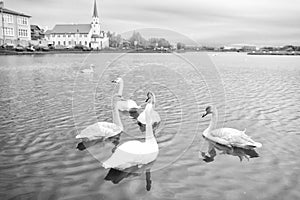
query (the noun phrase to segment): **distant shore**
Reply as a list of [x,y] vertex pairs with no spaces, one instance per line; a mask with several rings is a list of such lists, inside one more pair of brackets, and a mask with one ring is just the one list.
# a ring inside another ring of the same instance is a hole
[[[238,51],[215,51],[203,50],[199,51],[191,50],[184,50],[164,51],[160,51],[148,49],[142,50],[134,50],[132,49],[128,50],[118,49],[112,50],[108,50],[104,49],[104,50],[91,51],[73,50],[58,50],[38,51],[31,51],[33,52],[27,51],[21,51],[21,52],[13,50],[0,50],[0,56],[3,55],[37,55],[58,54],[84,54],[111,53],[176,53],[195,52],[202,52],[219,53],[236,52]],[[255,51],[257,52],[237,52],[239,53],[247,53],[247,55],[271,55],[290,56],[300,56],[300,51],[290,52],[285,51],[275,52],[267,52]]]
[[291,52],[284,51],[278,52],[263,52],[259,51],[257,52],[249,52],[246,54],[251,55],[273,55],[288,56],[300,56],[300,52],[299,51]]
[[163,51],[145,50],[124,50],[120,49],[114,50],[107,50],[103,49],[105,50],[88,51],[74,50],[57,50],[39,51],[31,51],[33,52],[28,51],[24,51],[6,50],[0,50],[0,55],[36,55],[55,54],[86,54],[93,53],[91,54],[98,53],[165,53],[180,52],[184,52],[182,51]]

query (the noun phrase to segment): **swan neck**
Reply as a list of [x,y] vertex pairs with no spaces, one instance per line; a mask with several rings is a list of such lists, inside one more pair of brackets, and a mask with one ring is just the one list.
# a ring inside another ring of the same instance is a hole
[[152,108],[150,109],[147,108],[146,112],[145,113],[146,126],[145,137],[145,141],[148,142],[154,141],[156,144],[156,140],[153,133],[153,129],[151,121],[151,116]]
[[120,117],[119,111],[116,105],[115,106],[115,107],[113,111],[113,123],[114,123],[118,126],[123,130],[124,130],[123,124],[122,123]]
[[119,88],[118,95],[121,96],[122,96],[124,85],[124,81],[121,79],[119,83]]
[[212,113],[211,120],[209,126],[206,130],[206,132],[211,132],[214,128],[215,130],[216,126],[218,118],[218,114],[216,110]]

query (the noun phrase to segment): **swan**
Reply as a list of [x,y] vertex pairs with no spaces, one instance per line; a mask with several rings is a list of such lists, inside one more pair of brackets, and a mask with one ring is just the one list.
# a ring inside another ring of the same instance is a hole
[[109,138],[115,136],[121,133],[124,129],[123,125],[122,124],[117,106],[115,106],[113,113],[113,123],[107,122],[98,122],[94,124],[87,127],[80,132],[81,133],[76,136],[76,139],[88,139],[89,141],[104,138],[104,139]]
[[112,168],[120,170],[124,170],[130,167],[136,166],[140,167],[155,160],[157,158],[159,151],[158,145],[152,129],[151,120],[152,103],[148,103],[145,108],[146,116],[146,124],[145,141],[143,142],[135,140],[126,142],[119,146],[112,155],[111,157],[104,161],[102,165],[105,169]]
[[209,145],[208,156],[205,152],[201,152],[201,156],[202,156],[204,161],[206,162],[210,162],[214,161],[214,157],[218,154],[216,154],[216,149],[222,152],[219,154],[226,154],[239,157],[241,163],[244,157],[245,158],[249,161],[249,158],[254,158],[259,157],[259,154],[254,150],[256,149],[248,149],[237,147],[230,148],[230,147],[216,143],[211,141],[207,141]]
[[85,69],[79,71],[82,73],[93,73],[94,71],[95,66],[92,64],[90,65],[90,69]]
[[243,131],[231,128],[223,128],[212,130],[215,126],[218,119],[218,115],[217,110],[216,108],[212,106],[208,106],[205,111],[207,112],[201,116],[204,117],[209,114],[213,114],[212,115],[209,127],[203,132],[203,137],[209,141],[222,145],[229,147],[231,150],[235,147],[237,147],[247,149],[251,149],[258,148],[262,147],[262,144],[254,141],[249,136],[245,134],[246,129]]
[[121,97],[119,101],[117,103],[118,107],[120,111],[128,111],[132,112],[133,111],[138,111],[136,110],[141,108],[141,107],[137,105],[135,101],[129,99],[127,100],[124,99],[122,95],[123,95],[124,82],[122,78],[121,79],[120,77],[115,80],[111,81],[114,83],[118,83],[119,85],[119,87],[118,96]]
[[[160,123],[161,119],[158,113],[158,112],[153,109],[152,110],[150,114],[152,122],[152,125],[155,125]],[[147,94],[147,98],[146,102],[148,102],[150,100],[153,105],[153,108],[155,108],[155,104],[156,100],[155,95],[153,92],[148,92]],[[145,115],[145,110],[138,116],[137,120],[140,125],[144,125],[146,124]]]

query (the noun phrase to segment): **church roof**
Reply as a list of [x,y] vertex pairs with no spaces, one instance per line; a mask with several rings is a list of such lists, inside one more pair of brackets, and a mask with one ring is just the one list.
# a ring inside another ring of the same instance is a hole
[[94,0],[94,8],[93,17],[98,17],[98,13],[97,9],[96,0]]
[[58,24],[52,29],[51,33],[57,34],[72,33],[76,33],[87,34],[89,33],[91,28],[91,24]]

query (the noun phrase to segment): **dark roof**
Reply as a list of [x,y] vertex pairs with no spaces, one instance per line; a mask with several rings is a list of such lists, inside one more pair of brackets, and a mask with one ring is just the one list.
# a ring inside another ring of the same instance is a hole
[[94,8],[93,17],[98,17],[97,7],[96,2],[96,0],[94,0]]
[[36,30],[41,30],[39,26],[37,25],[30,25],[30,28]]
[[91,26],[90,24],[58,24],[52,29],[51,33],[57,34],[72,33],[84,33],[86,34],[90,32]]
[[[3,8],[3,13],[5,13],[15,15],[27,17],[32,17],[23,13],[17,12],[9,9]],[[2,9],[1,10],[2,12]]]

